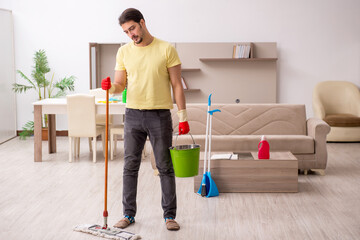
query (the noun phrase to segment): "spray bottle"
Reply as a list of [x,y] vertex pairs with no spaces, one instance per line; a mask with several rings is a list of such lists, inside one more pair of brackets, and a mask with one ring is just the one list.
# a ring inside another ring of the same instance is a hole
[[127,88],[125,88],[122,93],[122,102],[125,103],[126,103],[126,102]]
[[262,135],[261,140],[258,145],[258,158],[261,159],[269,159],[270,157],[270,148],[269,144],[266,139],[264,135]]

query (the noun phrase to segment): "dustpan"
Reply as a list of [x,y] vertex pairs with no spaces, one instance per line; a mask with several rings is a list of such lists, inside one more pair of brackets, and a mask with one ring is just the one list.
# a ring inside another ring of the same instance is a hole
[[214,180],[213,180],[211,176],[211,172],[209,171],[210,172],[206,172],[206,188],[208,191],[207,195],[206,196],[207,198],[212,197],[219,196],[219,192]]

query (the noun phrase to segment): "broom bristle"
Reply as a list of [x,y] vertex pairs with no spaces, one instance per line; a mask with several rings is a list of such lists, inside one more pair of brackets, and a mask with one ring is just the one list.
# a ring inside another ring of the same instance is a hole
[[202,184],[201,192],[201,196],[203,197],[207,195],[206,186],[205,184]]

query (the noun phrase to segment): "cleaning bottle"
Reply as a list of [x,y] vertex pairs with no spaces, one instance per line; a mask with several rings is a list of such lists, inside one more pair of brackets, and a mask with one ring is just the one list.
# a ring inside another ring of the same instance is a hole
[[262,135],[261,140],[258,145],[258,158],[261,159],[269,159],[270,157],[270,148],[269,144],[266,139],[264,135]]
[[126,87],[122,93],[122,102],[125,103],[126,103],[126,100],[127,90]]

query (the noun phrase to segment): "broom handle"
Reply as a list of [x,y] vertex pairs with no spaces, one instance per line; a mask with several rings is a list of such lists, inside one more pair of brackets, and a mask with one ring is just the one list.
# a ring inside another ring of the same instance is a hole
[[211,155],[211,146],[212,130],[212,114],[210,114],[209,135],[209,146],[208,161],[208,170],[210,173],[210,169]]
[[208,170],[210,173],[210,168],[211,152],[211,147],[212,131],[212,122],[213,114],[216,112],[222,112],[218,109],[213,110],[209,111],[210,116],[209,133],[209,145],[208,162]]
[[207,159],[207,155],[208,139],[208,133],[209,121],[210,113],[209,115],[210,106],[208,105],[207,117],[206,130],[205,148],[204,164],[204,175],[206,172],[206,167]]
[[109,91],[107,88],[106,93],[106,116],[105,135],[105,183],[104,210],[103,217],[104,215],[104,227],[108,228],[107,227],[107,219],[108,215],[107,208],[107,192],[108,174],[108,141],[109,115]]

